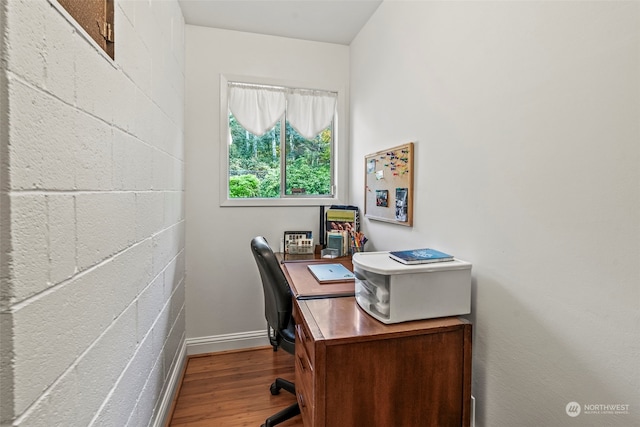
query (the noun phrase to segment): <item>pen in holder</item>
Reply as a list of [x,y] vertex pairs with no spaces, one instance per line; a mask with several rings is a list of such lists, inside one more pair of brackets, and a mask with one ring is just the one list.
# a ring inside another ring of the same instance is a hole
[[350,253],[353,254],[359,252],[364,252],[364,246],[368,239],[367,239],[363,233],[359,232],[354,232],[350,232],[351,240]]

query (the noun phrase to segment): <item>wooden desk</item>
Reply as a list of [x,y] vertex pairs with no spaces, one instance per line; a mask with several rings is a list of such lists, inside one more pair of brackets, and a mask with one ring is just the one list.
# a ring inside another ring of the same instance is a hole
[[296,392],[305,427],[359,427],[363,426],[380,427],[398,426],[407,427],[457,427],[470,425],[471,370],[471,324],[462,319],[451,317],[386,325],[374,319],[360,309],[353,297],[320,299],[294,300],[294,318],[296,322],[295,369]]
[[330,259],[309,259],[281,261],[281,267],[286,277],[295,298],[300,299],[325,298],[351,296],[355,295],[353,280],[341,282],[321,284],[317,280],[306,267],[312,263],[340,263],[353,272],[353,267],[350,256]]

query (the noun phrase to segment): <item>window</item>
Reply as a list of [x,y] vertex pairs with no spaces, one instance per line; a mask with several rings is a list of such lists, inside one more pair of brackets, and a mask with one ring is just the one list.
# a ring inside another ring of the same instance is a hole
[[[337,118],[337,91],[303,89],[277,85],[240,82],[224,80],[220,88],[226,96],[226,102],[220,102],[224,112],[222,127],[226,131],[223,137],[226,141],[222,168],[225,172],[223,179],[221,205],[315,204],[336,203],[336,161],[338,157]],[[298,203],[304,199],[307,203]]]

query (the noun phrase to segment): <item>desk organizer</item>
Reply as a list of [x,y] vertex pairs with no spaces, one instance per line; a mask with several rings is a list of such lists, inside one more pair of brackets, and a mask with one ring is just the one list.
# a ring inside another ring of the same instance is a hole
[[354,253],[352,259],[356,278],[355,283],[356,300],[359,306],[374,318],[387,324],[420,319],[425,319],[458,315],[470,313],[471,279],[471,263],[456,259],[452,261],[427,264],[405,265],[391,259],[389,253],[385,252],[374,252]]
[[314,254],[315,248],[313,244],[312,231],[285,231],[283,239],[281,243],[286,254]]
[[287,254],[314,254],[315,248],[311,240],[304,240],[304,241],[291,244],[287,245]]
[[339,252],[337,249],[333,248],[326,248],[321,250],[321,258],[336,258],[339,256]]

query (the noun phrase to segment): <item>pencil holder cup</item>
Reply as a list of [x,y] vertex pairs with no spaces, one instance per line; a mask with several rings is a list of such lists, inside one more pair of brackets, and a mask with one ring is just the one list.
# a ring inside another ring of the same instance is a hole
[[353,254],[359,252],[365,252],[364,247],[365,246],[351,246],[350,250],[351,254]]

